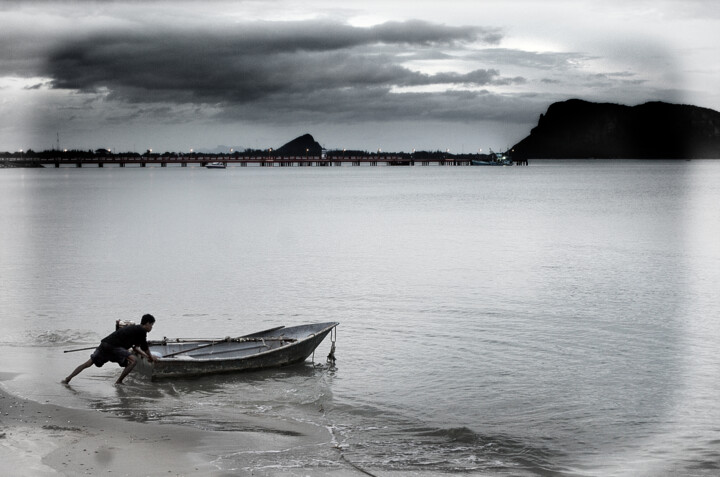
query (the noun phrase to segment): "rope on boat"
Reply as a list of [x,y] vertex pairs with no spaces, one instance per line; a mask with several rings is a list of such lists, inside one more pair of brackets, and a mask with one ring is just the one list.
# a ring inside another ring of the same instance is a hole
[[351,461],[345,456],[343,447],[338,443],[337,437],[335,433],[335,427],[330,421],[325,410],[321,405],[320,409],[327,424],[326,426],[332,436],[333,440],[335,443],[334,447],[339,453],[340,459],[353,468],[359,472],[372,477],[379,477],[374,474],[364,469],[357,464]]
[[342,452],[342,450],[340,450],[340,458],[352,467],[362,473],[372,477],[377,477],[376,475],[369,472],[350,461],[346,458]]
[[160,345],[167,346],[168,344],[191,343],[216,343],[231,342],[236,343],[273,341],[288,342],[292,343],[297,341],[297,338],[292,338],[280,336],[281,337],[240,337],[234,338],[230,337],[220,338],[179,338],[169,339],[165,337],[161,340],[148,340],[148,345]]
[[[351,461],[345,456],[343,452],[343,448],[338,444],[333,447],[339,452],[340,459],[353,468],[362,473],[369,476],[374,477],[379,477],[374,474],[364,469]],[[337,438],[334,431],[335,427],[331,425],[328,427],[333,438],[337,442]],[[323,409],[323,415],[327,421],[327,416]]]
[[[351,461],[345,456],[343,447],[338,443],[338,439],[335,433],[335,427],[330,420],[325,409],[321,403],[320,410],[326,422],[326,426],[332,436],[335,443],[334,448],[339,452],[339,456],[341,460],[354,469],[363,474],[373,477],[378,477],[378,476],[364,469]],[[331,349],[328,355],[327,360],[331,367],[333,366],[336,360],[335,355],[337,335],[337,328],[333,328],[330,335],[331,339]],[[314,358],[314,352],[313,354],[313,360]]]
[[337,333],[337,329],[336,327],[332,329],[330,333],[331,337],[331,347],[330,352],[327,357],[327,362],[332,365],[334,365],[336,361],[335,355],[336,345]]

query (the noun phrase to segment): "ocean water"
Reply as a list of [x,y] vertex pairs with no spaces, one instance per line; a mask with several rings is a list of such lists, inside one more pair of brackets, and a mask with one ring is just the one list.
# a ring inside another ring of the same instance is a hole
[[[221,171],[198,168],[0,169],[0,312],[3,328],[0,350],[4,371],[19,374],[4,387],[32,399],[97,410],[136,420],[166,422],[224,431],[247,430],[250,416],[301,421],[326,428],[349,462],[377,474],[394,470],[485,475],[606,476],[718,475],[720,468],[720,222],[720,161],[533,161],[529,167],[443,167],[229,168]],[[305,364],[274,371],[155,383],[131,375],[123,389],[112,386],[118,367],[86,370],[69,389],[56,384],[90,353],[62,351],[94,345],[113,329],[115,319],[137,319],[148,312],[159,320],[149,338],[235,336],[279,325],[338,321],[335,367],[327,365],[328,339]],[[239,449],[219,456],[223,468],[260,472],[272,457],[245,454]],[[323,462],[294,462],[300,467]]]

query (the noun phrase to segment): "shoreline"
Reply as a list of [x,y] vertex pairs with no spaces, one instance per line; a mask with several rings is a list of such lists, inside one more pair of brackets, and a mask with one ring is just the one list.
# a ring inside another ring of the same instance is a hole
[[7,392],[0,383],[0,426],[4,429],[0,433],[0,459],[7,468],[22,469],[22,475],[72,475],[105,473],[109,475],[214,475],[219,470],[213,464],[213,457],[197,449],[209,436],[207,432],[178,426],[150,425],[132,422],[110,416],[98,411],[72,409],[50,404],[44,404],[18,397]]
[[[179,425],[129,421],[100,411],[67,408],[50,403],[41,403],[16,396],[6,390],[1,382],[13,378],[13,373],[0,373],[0,459],[5,469],[15,469],[25,476],[70,475],[217,476],[242,475],[275,476],[299,476],[362,475],[363,471],[351,468],[334,446],[330,431],[307,424],[266,419],[247,416],[248,431],[213,431]],[[316,455],[321,465],[303,468],[297,456]]]

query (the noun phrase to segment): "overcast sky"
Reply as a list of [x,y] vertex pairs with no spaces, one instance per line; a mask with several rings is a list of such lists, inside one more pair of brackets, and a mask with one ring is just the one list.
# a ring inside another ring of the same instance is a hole
[[111,148],[116,151],[186,151],[225,145],[229,147],[274,148],[307,132],[327,148],[397,151],[449,149],[455,153],[507,148],[525,137],[551,103],[571,98],[636,105],[653,99],[720,109],[720,0],[602,0],[406,1],[266,0],[242,1],[0,1],[0,151],[53,149],[59,136],[61,148]]

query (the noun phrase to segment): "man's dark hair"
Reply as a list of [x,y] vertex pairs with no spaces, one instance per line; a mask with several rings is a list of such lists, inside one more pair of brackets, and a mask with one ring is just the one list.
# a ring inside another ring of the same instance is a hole
[[155,323],[155,318],[150,314],[146,314],[142,316],[141,321],[141,325],[145,325],[147,323]]

